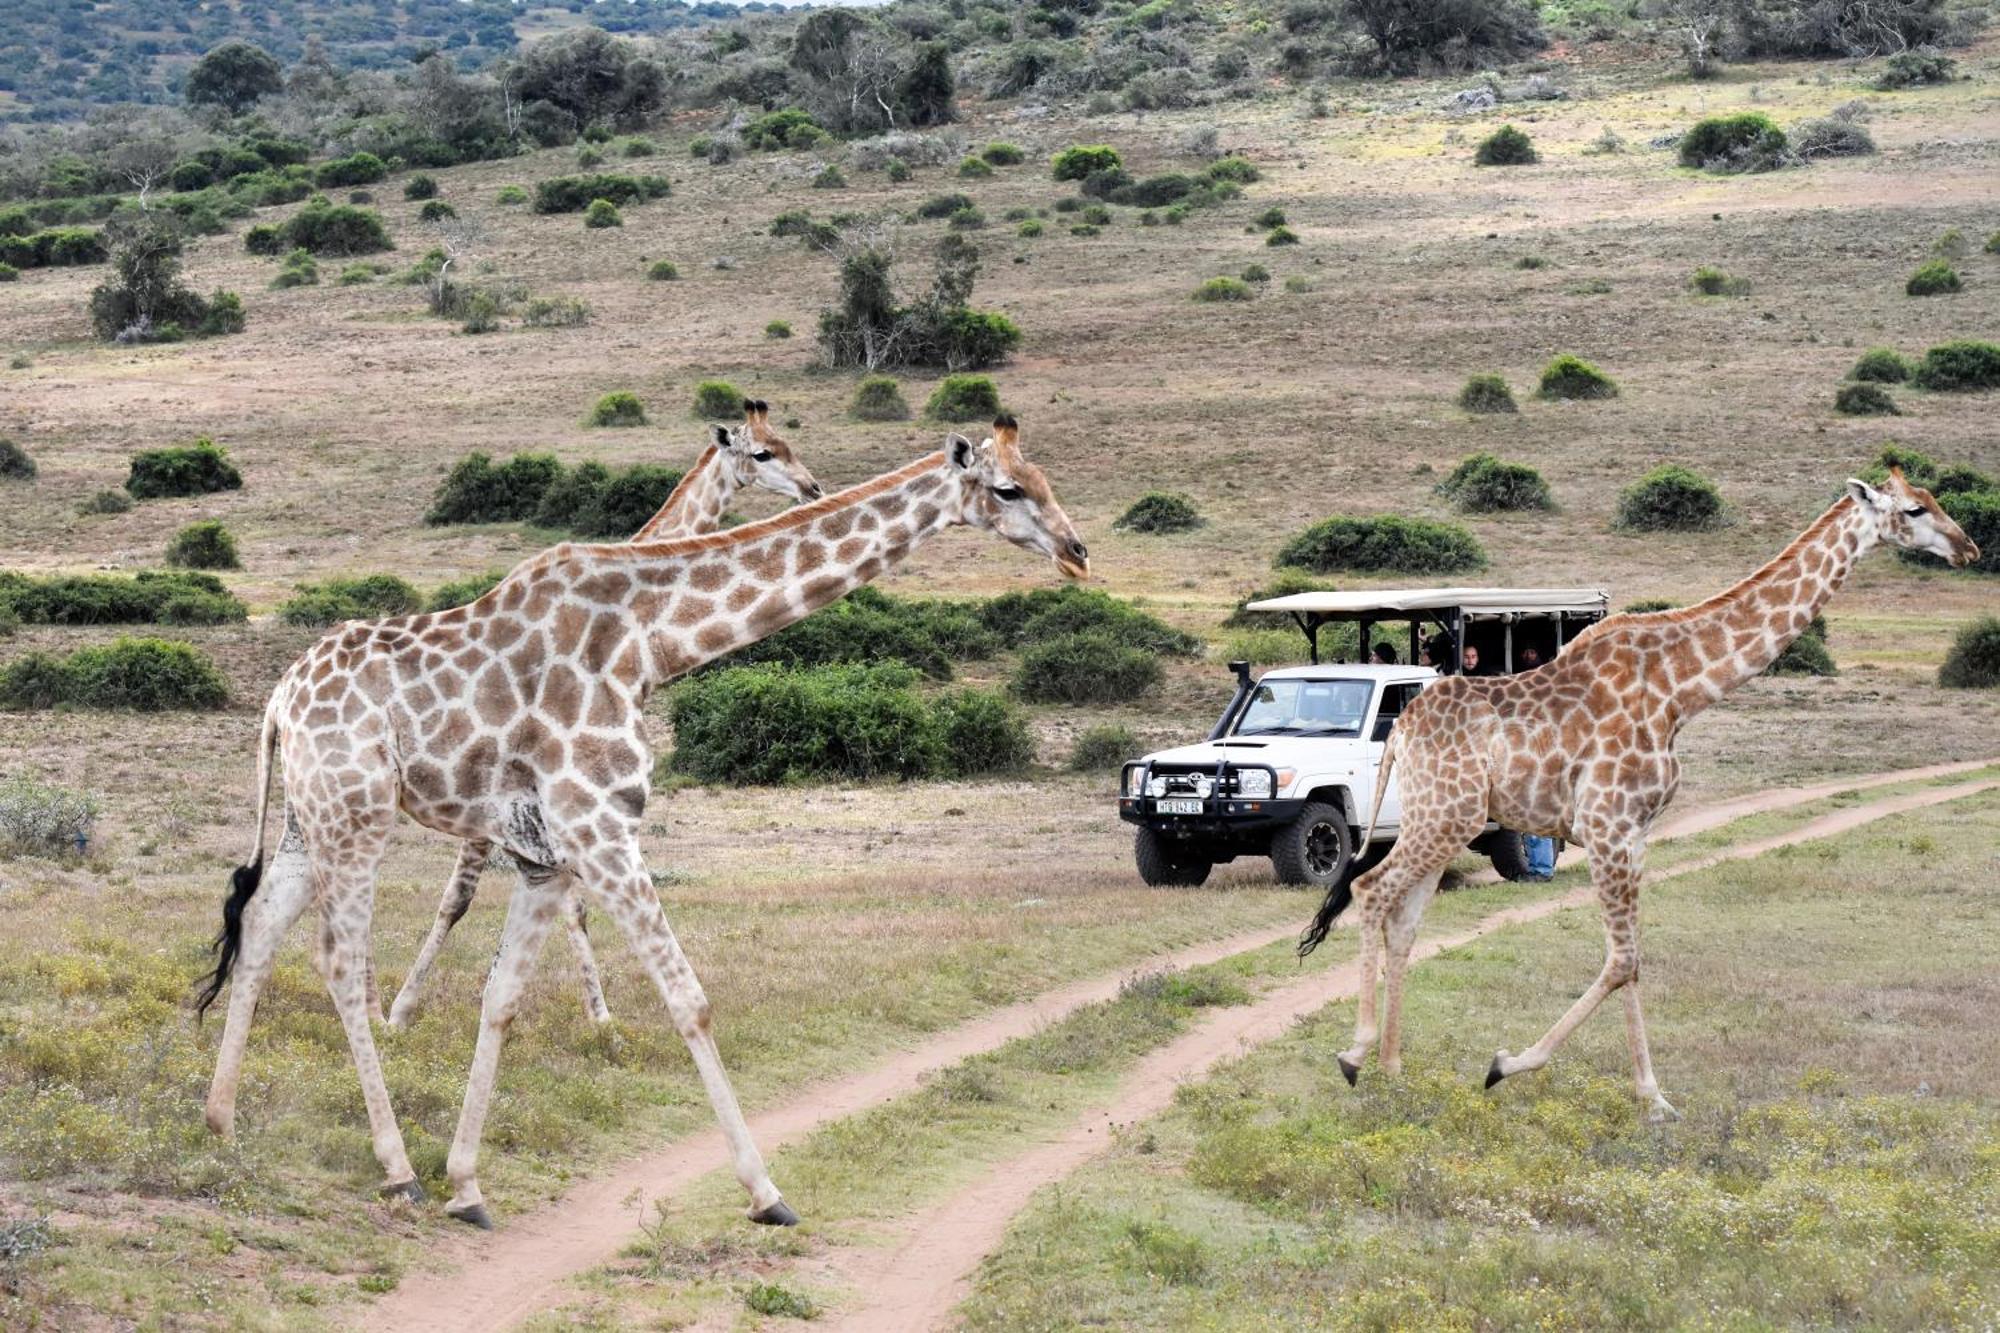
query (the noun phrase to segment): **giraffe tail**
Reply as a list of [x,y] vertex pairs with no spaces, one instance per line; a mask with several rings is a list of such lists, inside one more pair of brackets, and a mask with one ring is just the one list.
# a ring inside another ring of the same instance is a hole
[[259,741],[256,783],[256,826],[251,859],[235,869],[222,911],[222,926],[210,949],[218,956],[215,968],[202,979],[203,987],[195,1001],[195,1014],[199,1022],[227,983],[240,948],[243,911],[259,887],[264,861],[264,839],[269,805],[272,762],[276,739],[275,697],[265,712]]
[[[1343,875],[1329,889],[1313,920],[1301,937],[1296,950],[1301,960],[1314,951],[1326,938],[1337,918],[1352,903],[1351,876]],[[1378,773],[1367,826],[1351,854],[1356,858],[1362,856],[1373,839],[1386,789],[1393,766],[1396,746],[1396,733],[1392,730],[1384,748],[1382,760]]]

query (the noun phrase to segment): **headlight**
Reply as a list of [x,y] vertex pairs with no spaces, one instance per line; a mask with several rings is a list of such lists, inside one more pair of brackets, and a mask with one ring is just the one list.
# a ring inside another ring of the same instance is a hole
[[1198,775],[1193,778],[1192,783],[1194,795],[1205,800],[1210,797],[1214,789],[1214,782],[1208,775]]
[[1141,784],[1141,776],[1144,770],[1142,765],[1135,764],[1127,766],[1123,769],[1121,781],[1121,795],[1129,797],[1138,795]]
[[1145,790],[1147,796],[1156,798],[1164,795],[1166,791],[1166,782],[1163,777],[1155,776],[1147,781]]
[[1237,772],[1237,794],[1243,798],[1259,799],[1270,798],[1273,794],[1273,776],[1270,770],[1262,769],[1244,769]]

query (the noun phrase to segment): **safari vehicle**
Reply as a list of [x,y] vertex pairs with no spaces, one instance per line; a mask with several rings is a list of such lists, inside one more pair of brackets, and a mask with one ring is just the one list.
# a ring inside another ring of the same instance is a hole
[[[1287,615],[1304,633],[1310,664],[1273,669],[1254,679],[1247,662],[1231,662],[1238,688],[1206,741],[1146,755],[1123,766],[1118,797],[1120,818],[1136,826],[1135,851],[1140,877],[1151,886],[1193,886],[1205,882],[1213,866],[1244,856],[1268,856],[1281,883],[1327,887],[1354,876],[1386,855],[1398,832],[1401,810],[1392,776],[1371,840],[1362,847],[1385,743],[1403,708],[1442,673],[1458,672],[1473,647],[1486,673],[1512,673],[1531,647],[1543,662],[1608,612],[1604,590],[1449,588],[1301,593],[1248,603],[1245,610]],[[1408,625],[1407,649],[1398,649],[1399,664],[1320,662],[1320,629],[1336,621],[1356,624],[1356,652],[1393,640],[1385,627]],[[1518,878],[1526,869],[1519,835],[1491,825],[1473,843],[1506,878]]]

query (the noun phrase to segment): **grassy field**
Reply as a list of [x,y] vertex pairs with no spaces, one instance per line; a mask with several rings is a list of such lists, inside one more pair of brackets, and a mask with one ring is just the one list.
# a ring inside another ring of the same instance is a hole
[[[756,155],[719,169],[685,156],[697,116],[659,130],[675,191],[605,232],[495,203],[498,190],[574,170],[566,150],[436,172],[446,199],[484,224],[481,276],[590,303],[590,326],[465,336],[398,282],[266,290],[274,268],[223,235],[193,254],[190,281],[243,292],[250,331],[214,342],[117,348],[88,341],[89,268],[24,271],[0,307],[0,428],[38,459],[35,481],[0,483],[0,567],[44,572],[155,567],[171,534],[194,518],[223,518],[242,545],[249,625],[186,631],[228,674],[233,702],[215,716],[0,712],[6,769],[92,791],[105,809],[86,861],[0,861],[0,1326],[320,1328],[421,1267],[447,1225],[436,1211],[378,1204],[357,1081],[298,931],[253,1032],[236,1147],[213,1144],[199,1123],[216,1026],[193,1028],[184,1005],[247,829],[256,718],[277,674],[317,636],[269,615],[300,582],[391,569],[425,588],[524,558],[552,535],[517,525],[429,529],[420,519],[440,478],[469,450],[685,466],[702,443],[692,386],[718,374],[770,401],[804,459],[829,486],[855,482],[936,447],[943,425],[850,420],[851,378],[818,369],[809,332],[836,289],[830,261],[763,229],[779,211],[903,210],[961,188],[989,214],[976,305],[1006,310],[1026,336],[997,382],[1092,552],[1095,579],[1209,641],[1211,661],[1171,664],[1156,692],[1114,708],[1031,710],[1041,766],[1015,779],[900,787],[663,790],[649,811],[644,843],[673,922],[714,1002],[724,1059],[753,1107],[1017,998],[1179,945],[1303,919],[1312,904],[1246,861],[1192,894],[1141,889],[1103,776],[1058,771],[1085,724],[1122,721],[1149,746],[1199,736],[1229,693],[1222,620],[1296,528],[1332,513],[1448,514],[1435,480],[1479,448],[1540,467],[1561,505],[1553,514],[1466,518],[1492,559],[1476,582],[1606,585],[1614,603],[1719,589],[1777,551],[1890,436],[1945,460],[2000,470],[1991,396],[1897,392],[1907,414],[1887,424],[1835,415],[1831,393],[1858,353],[2000,331],[2000,255],[1968,255],[1961,294],[1912,300],[1902,281],[1950,227],[1979,239],[1995,229],[1998,45],[1961,52],[1966,79],[1920,92],[1872,93],[1869,64],[1743,66],[1698,87],[1655,65],[1580,64],[1560,71],[1571,99],[1508,109],[1545,154],[1536,168],[1475,170],[1470,145],[1502,118],[1441,115],[1446,83],[1338,84],[1327,119],[1275,98],[1197,112],[1024,120],[973,105],[966,141],[1016,140],[1030,162],[969,183],[932,168],[902,186],[850,169],[847,190],[809,188],[826,155]],[[1601,1017],[1547,1074],[1482,1101],[1465,1070],[1542,1029],[1595,965],[1596,927],[1572,914],[1426,969],[1412,989],[1408,1081],[1326,1089],[1339,1010],[1229,1075],[1025,1220],[966,1313],[983,1327],[1296,1319],[1468,1322],[1482,1301],[1512,1322],[1514,1278],[1569,1283],[1558,1317],[1593,1322],[1762,1321],[1784,1306],[1825,1324],[1991,1322],[1994,1051],[1981,1026],[1995,811],[1991,801],[1675,885],[1646,910],[1657,1061],[1690,1123],[1658,1140],[1627,1124],[1617,1021]],[[2000,703],[1934,686],[1945,643],[2000,585],[1874,558],[1829,610],[1837,678],[1758,680],[1683,737],[1684,803],[1839,774],[2000,754]],[[502,1222],[627,1151],[709,1122],[686,1057],[620,942],[598,929],[616,1027],[589,1031],[558,944],[512,1034],[487,1142],[485,1182]],[[926,1131],[900,1149],[851,1124],[780,1160],[779,1181],[832,1219],[908,1206],[906,1176],[1030,1133],[1186,1024],[1200,1006],[1140,991],[1004,1057],[925,1101]],[[437,1186],[506,893],[496,881],[454,937],[424,1019],[379,1040],[417,1168]],[[1205,123],[1264,173],[1240,201],[1153,228],[1126,209],[1097,237],[1070,236],[1046,155],[1069,142],[1114,142],[1139,173],[1196,166],[1177,145]],[[811,1258],[811,1238],[726,1234],[698,1198],[596,1292],[665,1319],[727,1307],[768,1261]],[[1861,98],[1882,155],[1749,178],[1699,176],[1646,143],[1707,113],[1756,107],[1788,123]],[[78,504],[124,479],[132,452],[209,434],[232,452],[244,490],[85,517]],[[378,893],[377,953],[390,995],[430,919],[454,849],[416,832],[396,839]],[[1618,489],[1666,460],[1713,475],[1732,507],[1720,532],[1639,537],[1609,528]],[[1049,583],[1044,563],[957,532],[884,581],[893,592],[971,597]],[[1604,403],[1533,402],[1533,375],[1560,351],[1598,361],[1623,387]],[[1126,534],[1112,520],[1150,487],[1188,491],[1209,522],[1178,538]],[[1722,1266],[1677,1287],[1724,1224],[1790,1248],[1776,1280]],[[1501,371],[1524,402],[1518,417],[1471,418],[1452,404],[1467,374]],[[1195,284],[1258,262],[1274,280],[1245,306],[1193,305]],[[404,267],[432,243],[393,181],[376,192]],[[588,405],[611,389],[636,391],[653,421],[640,430],[585,429]],[[119,630],[29,627],[0,642],[0,658],[106,640]],[[1588,1197],[1539,1193],[1568,1145],[1597,1145]],[[1282,946],[1212,972],[1250,997],[1291,969]],[[1514,885],[1440,900],[1434,931],[1530,894]],[[1752,281],[1747,297],[1698,298],[1686,278],[1707,263]],[[899,229],[906,278],[918,280],[941,222]],[[1304,244],[1272,251],[1249,219],[1276,204]],[[1463,1125],[1493,1164],[1468,1163],[1437,1125]],[[1010,207],[1049,212],[1038,240],[999,221]],[[1638,1248],[1621,1217],[1653,1218],[1664,1240]],[[1633,1307],[1596,1304],[1629,1269]],[[679,264],[679,282],[644,280],[656,258]],[[960,673],[992,686],[1006,661]],[[1623,151],[1585,152],[1609,127]]]

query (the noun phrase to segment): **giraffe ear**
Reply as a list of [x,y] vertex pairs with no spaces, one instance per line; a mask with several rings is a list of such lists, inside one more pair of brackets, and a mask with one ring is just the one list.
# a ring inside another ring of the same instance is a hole
[[977,450],[975,445],[964,436],[954,433],[948,436],[946,443],[946,450],[952,466],[961,471],[973,471],[977,462]]
[[729,429],[721,425],[717,424],[712,426],[715,444],[717,448],[727,450],[733,446],[733,437]]
[[1859,504],[1880,511],[1887,510],[1889,498],[1881,491],[1864,481],[1856,478],[1849,478],[1846,484],[1850,496]]

